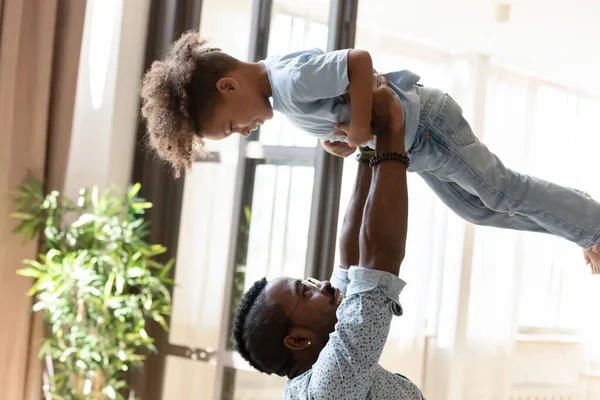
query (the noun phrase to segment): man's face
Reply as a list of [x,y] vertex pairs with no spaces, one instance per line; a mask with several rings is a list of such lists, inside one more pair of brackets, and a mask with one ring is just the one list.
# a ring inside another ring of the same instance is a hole
[[243,136],[247,136],[267,120],[273,119],[273,111],[269,99],[249,84],[237,80],[233,78],[223,78],[217,82],[217,87],[220,93],[220,101],[215,107],[210,118],[202,123],[203,129],[201,136],[210,140],[221,140],[226,138],[233,134],[239,134]]
[[337,320],[336,314],[337,309],[343,298],[337,289],[333,288],[329,282],[322,282],[312,279],[305,280],[289,278],[279,278],[269,282],[265,288],[267,301],[281,305],[295,327],[302,327],[302,329],[293,331],[290,335],[297,336],[300,341],[305,340],[314,342],[315,346],[326,344],[330,333],[334,331]]

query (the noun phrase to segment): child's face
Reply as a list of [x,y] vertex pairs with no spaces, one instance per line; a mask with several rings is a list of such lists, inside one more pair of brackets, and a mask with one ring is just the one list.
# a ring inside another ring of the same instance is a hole
[[217,82],[217,86],[221,94],[221,99],[220,103],[216,105],[212,117],[203,125],[206,127],[202,133],[201,137],[211,140],[221,140],[226,138],[235,133],[245,136],[247,136],[267,120],[273,119],[273,111],[268,97],[264,95],[249,84],[243,84],[232,78],[224,78]]

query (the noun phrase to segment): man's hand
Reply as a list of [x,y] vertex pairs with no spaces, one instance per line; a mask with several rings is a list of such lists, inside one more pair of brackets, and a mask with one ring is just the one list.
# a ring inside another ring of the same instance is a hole
[[[350,156],[355,152],[357,148],[348,144],[348,143],[343,142],[321,141],[321,145],[325,151],[332,155],[344,158]],[[345,132],[339,131],[334,134],[336,136],[346,136]]]
[[404,126],[404,116],[402,107],[398,99],[397,99],[389,88],[386,77],[380,76],[378,82],[376,82],[377,87],[373,91],[373,113],[376,124],[380,124],[385,121],[394,126]]
[[380,152],[387,152],[391,151],[404,152],[404,121],[403,110],[399,100],[397,99],[389,88],[385,77],[380,77],[377,88],[373,92],[373,107],[374,131],[377,136],[377,150]]
[[[385,77],[375,74],[373,78],[373,129],[376,134],[382,136],[389,136],[389,132],[397,132],[401,131],[404,125],[403,109],[399,101],[394,95],[389,88],[387,80]],[[333,126],[338,130],[334,135],[352,134],[352,128],[351,124],[338,123]]]

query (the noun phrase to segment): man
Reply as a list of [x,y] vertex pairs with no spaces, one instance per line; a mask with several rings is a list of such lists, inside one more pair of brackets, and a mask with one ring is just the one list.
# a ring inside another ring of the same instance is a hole
[[[283,399],[367,399],[384,400],[399,399],[422,400],[422,395],[419,389],[405,377],[389,372],[378,365],[389,331],[392,316],[403,314],[398,298],[405,284],[398,276],[405,249],[408,206],[406,171],[408,165],[404,145],[402,108],[387,87],[386,80],[382,77],[373,94],[373,112],[376,119],[377,153],[367,165],[369,155],[363,152],[359,156],[360,164],[351,200],[346,213],[340,240],[341,266],[335,269],[331,283],[289,278],[280,278],[267,282],[265,278],[257,282],[244,296],[235,316],[233,332],[237,350],[253,367],[264,373],[289,377]],[[325,146],[344,146],[336,144],[329,144]],[[340,149],[327,149],[335,152]]]

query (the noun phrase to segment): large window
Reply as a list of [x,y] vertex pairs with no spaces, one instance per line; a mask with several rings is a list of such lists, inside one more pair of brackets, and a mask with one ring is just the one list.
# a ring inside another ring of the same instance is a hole
[[[270,279],[281,276],[301,277],[305,274],[309,226],[315,170],[314,163],[317,140],[293,126],[280,114],[276,112],[273,119],[262,126],[258,135],[251,137],[247,144],[243,188],[241,192],[241,206],[243,210],[236,249],[236,261],[231,304],[232,312],[238,306],[242,294],[257,280],[263,277]],[[327,45],[329,1],[321,1],[314,4],[274,0],[271,12],[271,20],[267,56],[282,55],[308,48],[318,47],[325,49]],[[285,382],[284,378],[264,376],[244,365],[238,357],[236,368],[228,367],[225,371],[222,388],[228,399],[249,398],[280,399]],[[228,350],[233,350],[230,338]]]
[[[208,149],[215,155],[213,159],[195,163],[192,172],[186,175],[176,266],[175,286],[169,338],[169,350],[176,348],[180,352],[167,356],[163,395],[163,399],[200,400],[211,400],[220,394],[221,382],[226,381],[224,361],[222,352],[211,362],[201,361],[199,350],[218,352],[223,334],[224,309],[226,305],[227,283],[227,270],[230,263],[230,242],[232,234],[231,226],[238,224],[234,219],[235,194],[237,178],[239,137],[232,137],[227,140],[216,142],[208,142]],[[209,41],[209,46],[218,47],[240,60],[247,60],[252,16],[252,0],[203,0],[200,35]]]

